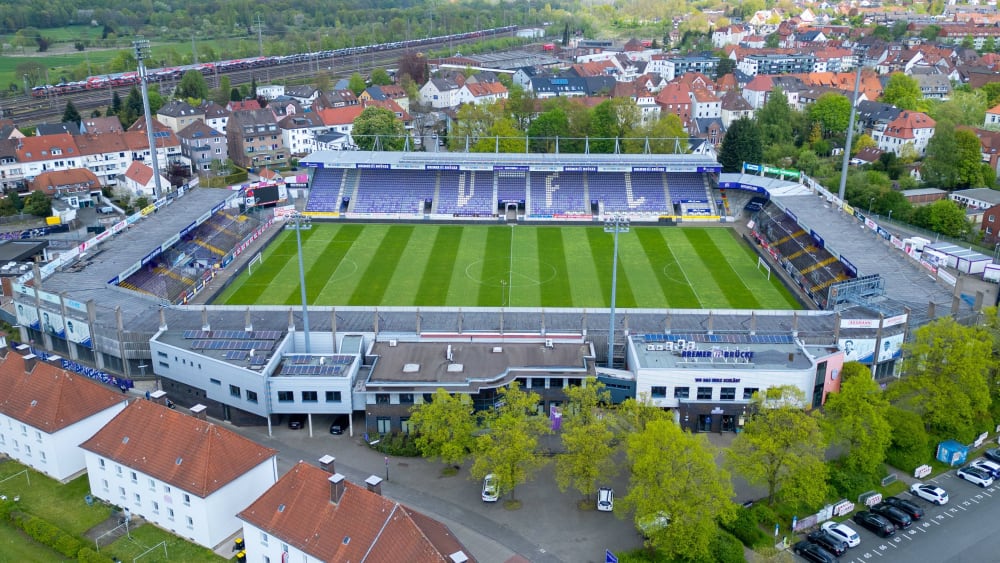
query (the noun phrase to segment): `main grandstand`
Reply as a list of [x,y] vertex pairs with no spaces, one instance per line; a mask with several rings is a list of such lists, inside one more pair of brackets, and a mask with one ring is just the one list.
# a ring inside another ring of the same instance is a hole
[[732,214],[717,189],[718,163],[709,158],[686,155],[541,155],[451,154],[446,157],[436,153],[320,151],[300,161],[301,165],[315,169],[305,213],[315,217],[358,219],[491,219],[497,217],[528,220],[588,220],[608,214],[626,214],[637,220],[692,218],[718,218]]
[[[317,221],[483,222],[600,224],[610,214],[625,214],[635,221],[668,226],[675,223],[728,224],[752,241],[763,262],[783,271],[811,302],[812,311],[619,309],[610,328],[610,309],[394,307],[310,307],[307,328],[300,308],[284,305],[223,306],[186,304],[195,294],[210,295],[222,289],[217,274],[237,266],[233,262],[254,240],[265,242],[273,232],[274,215],[245,213],[243,192],[195,189],[177,199],[163,200],[14,284],[14,299],[7,316],[18,323],[21,340],[94,367],[134,376],[152,373],[169,380],[173,369],[207,379],[200,360],[172,368],[170,358],[152,355],[149,341],[166,330],[201,330],[243,379],[268,378],[282,364],[281,353],[302,354],[306,341],[314,344],[314,354],[357,354],[357,343],[407,338],[526,338],[559,339],[559,334],[593,343],[596,363],[622,368],[630,336],[646,334],[685,335],[683,339],[715,346],[729,342],[793,342],[835,350],[847,338],[868,341],[878,350],[882,341],[898,342],[914,326],[940,315],[970,310],[963,299],[925,277],[916,262],[880,258],[892,249],[881,239],[861,230],[855,218],[841,213],[829,194],[797,182],[783,182],[758,176],[720,175],[717,161],[694,155],[588,155],[391,153],[349,151],[315,153],[301,162],[312,171],[309,194],[300,193],[294,206]],[[212,415],[237,420],[231,412],[282,412],[272,396],[250,408],[250,398],[231,395],[242,386],[191,388],[189,397],[173,397],[182,404],[208,400]],[[868,359],[881,378],[892,374],[897,355]],[[273,345],[243,350],[263,330]],[[753,198],[756,208],[750,222],[742,209]],[[206,352],[192,349],[190,358],[204,357],[211,370]],[[348,337],[357,341],[350,351],[342,347]]]

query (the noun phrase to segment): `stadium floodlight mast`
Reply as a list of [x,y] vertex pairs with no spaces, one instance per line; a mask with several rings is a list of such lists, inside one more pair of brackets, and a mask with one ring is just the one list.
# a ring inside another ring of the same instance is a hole
[[620,215],[614,215],[605,218],[604,227],[605,232],[614,234],[614,241],[612,279],[610,309],[610,317],[608,341],[608,368],[613,367],[613,354],[615,327],[616,291],[617,287],[618,243],[620,233],[629,231],[630,225],[630,218]]
[[305,353],[310,355],[310,343],[308,310],[307,295],[305,283],[304,268],[301,237],[301,231],[312,229],[311,219],[299,212],[294,212],[290,218],[291,221],[285,226],[295,230],[297,243],[302,309],[303,325],[304,345]]
[[162,196],[162,191],[155,140],[148,90],[148,75],[144,60],[150,56],[150,41],[142,39],[135,39],[133,43],[140,81],[148,143],[149,143],[151,163],[154,181],[154,199],[158,201]]
[[[866,48],[860,45],[856,44],[854,50],[857,61],[857,70],[849,118],[849,122],[845,144],[838,193],[838,198],[841,203],[841,210],[845,201],[846,189],[846,184],[853,136],[854,130],[861,78],[866,54]],[[864,38],[863,34],[859,39]]]

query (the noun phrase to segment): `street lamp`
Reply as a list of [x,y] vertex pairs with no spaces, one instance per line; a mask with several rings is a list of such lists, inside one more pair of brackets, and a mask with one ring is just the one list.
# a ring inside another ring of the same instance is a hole
[[615,315],[617,280],[618,250],[619,233],[629,231],[630,223],[630,218],[619,215],[615,215],[605,218],[604,231],[608,233],[614,233],[614,241],[613,262],[610,313],[609,333],[608,338],[608,368],[612,367],[613,363],[613,352],[615,328]]
[[873,203],[876,198],[877,197],[874,196],[870,197],[870,198],[868,214],[871,215],[872,211]]
[[891,216],[893,212],[893,211],[891,208],[888,212],[887,222],[891,222]]
[[308,230],[312,228],[311,219],[296,211],[291,217],[291,222],[286,225],[286,228],[290,228],[295,230],[297,243],[299,271],[303,322],[304,346],[306,355],[310,353],[310,344],[308,312],[307,295],[305,283],[301,236],[301,230]]

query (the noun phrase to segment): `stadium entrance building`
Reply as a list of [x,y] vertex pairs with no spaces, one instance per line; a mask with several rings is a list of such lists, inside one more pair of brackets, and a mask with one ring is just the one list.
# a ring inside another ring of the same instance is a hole
[[807,407],[819,407],[825,400],[827,393],[839,390],[839,377],[844,361],[844,353],[835,346],[806,346],[791,334],[713,333],[648,333],[632,335],[628,338],[628,362],[635,374],[637,393],[640,397],[646,397],[655,405],[673,411],[675,420],[684,428],[697,432],[738,432],[745,423],[747,407],[756,392],[772,387],[790,385],[802,390]]

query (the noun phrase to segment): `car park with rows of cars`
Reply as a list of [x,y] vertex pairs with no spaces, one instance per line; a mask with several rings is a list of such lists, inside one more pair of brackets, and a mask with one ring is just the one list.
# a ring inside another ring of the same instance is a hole
[[925,483],[914,483],[910,488],[910,494],[928,502],[942,506],[948,503],[949,499],[948,493],[943,489],[937,486]]
[[894,534],[896,529],[893,523],[878,514],[868,511],[858,511],[852,518],[854,522],[883,538],[889,537]]
[[956,473],[958,477],[969,482],[977,485],[983,488],[990,487],[993,483],[993,479],[987,471],[971,465],[969,465],[959,469]]

